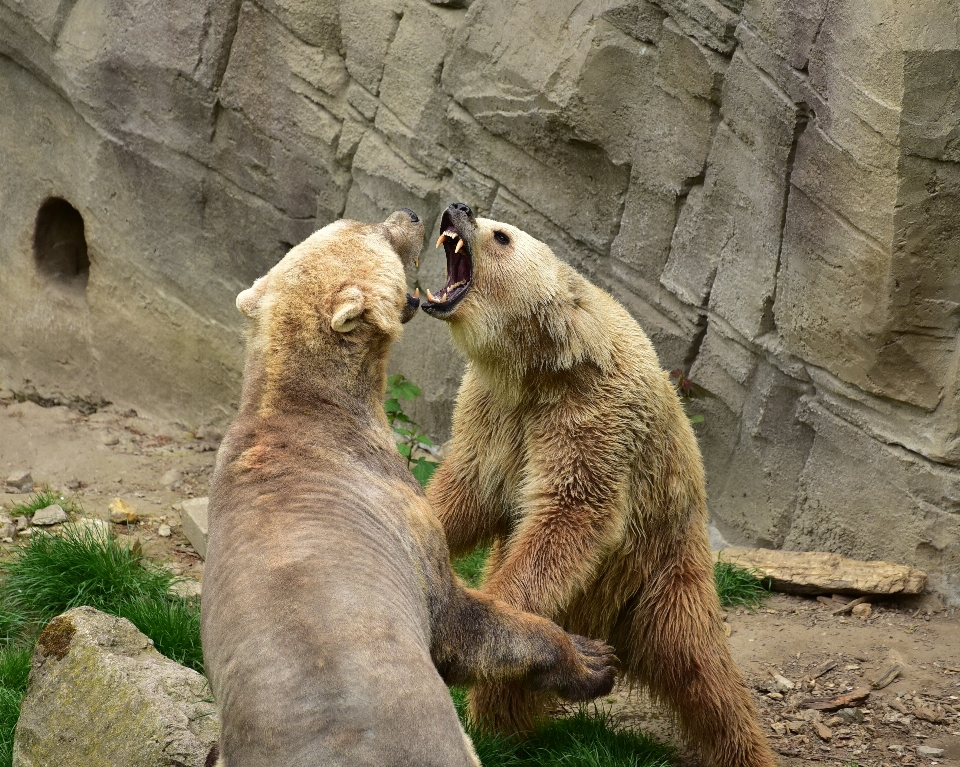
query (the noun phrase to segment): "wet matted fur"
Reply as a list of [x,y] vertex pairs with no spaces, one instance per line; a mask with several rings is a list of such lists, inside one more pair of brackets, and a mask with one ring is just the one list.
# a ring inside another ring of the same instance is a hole
[[[454,342],[468,360],[454,415],[452,448],[428,486],[428,495],[443,525],[454,556],[488,540],[494,543],[482,590],[519,608],[549,617],[570,631],[607,638],[614,646],[628,681],[646,688],[674,711],[686,736],[715,767],[771,767],[775,760],[760,730],[749,692],[729,653],[713,579],[706,527],[707,513],[703,469],[697,442],[676,393],[644,332],[619,303],[555,257],[547,246],[511,225],[474,218],[468,206],[456,202],[442,216],[441,238],[448,260],[448,283],[421,308],[448,322]],[[508,732],[527,730],[543,711],[544,698],[510,685],[478,686],[471,698],[471,713],[485,726]]]

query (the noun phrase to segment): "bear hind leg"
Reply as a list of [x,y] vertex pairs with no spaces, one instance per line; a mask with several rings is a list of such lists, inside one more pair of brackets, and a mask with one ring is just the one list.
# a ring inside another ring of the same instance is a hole
[[695,554],[661,570],[654,583],[649,584],[634,614],[626,672],[673,711],[687,740],[701,752],[711,767],[776,767],[773,754],[762,733],[749,691],[729,652],[708,556]]

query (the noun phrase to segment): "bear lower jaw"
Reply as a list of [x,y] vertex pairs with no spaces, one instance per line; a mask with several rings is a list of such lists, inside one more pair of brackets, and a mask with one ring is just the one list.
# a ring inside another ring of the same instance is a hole
[[415,290],[414,294],[406,293],[406,302],[402,310],[400,320],[402,324],[406,324],[408,322],[415,316],[420,305],[419,290]]
[[[469,292],[472,283],[468,280],[460,282],[445,288],[440,292],[440,296],[435,296],[427,289],[427,300],[423,301],[420,307],[424,312],[437,319],[447,319],[456,309]],[[447,298],[447,293],[453,293]]]

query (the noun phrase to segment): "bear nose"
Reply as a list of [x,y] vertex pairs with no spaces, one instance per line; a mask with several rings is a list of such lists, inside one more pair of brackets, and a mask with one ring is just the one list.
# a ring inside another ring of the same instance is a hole
[[460,202],[455,202],[450,207],[459,211],[465,214],[469,217],[472,217],[472,211],[470,207],[464,203]]
[[419,223],[420,219],[415,212],[408,208],[400,208],[399,210],[404,213],[408,214],[413,224],[414,223]]

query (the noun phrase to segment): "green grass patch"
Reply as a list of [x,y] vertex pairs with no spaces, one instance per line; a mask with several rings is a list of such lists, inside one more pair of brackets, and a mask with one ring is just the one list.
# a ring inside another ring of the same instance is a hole
[[490,550],[490,546],[482,546],[469,553],[456,559],[452,563],[454,570],[467,586],[471,588],[478,588],[481,582],[487,558]]
[[172,574],[146,561],[138,544],[122,545],[98,531],[78,526],[70,526],[56,535],[40,532],[36,533],[6,562],[0,565],[0,604],[17,619],[40,626],[66,610],[81,605],[88,605],[112,614],[123,604],[138,599],[166,599],[170,588],[176,579]]
[[13,551],[12,557],[0,565],[0,767],[11,767],[14,732],[27,682],[35,640],[50,619],[70,608],[85,605],[128,619],[153,641],[157,651],[202,673],[199,600],[182,598],[168,592],[178,578],[145,559],[138,544],[124,545],[96,530],[77,526],[65,526],[58,535],[39,532]]
[[171,596],[164,598],[140,598],[119,605],[115,611],[118,616],[128,619],[143,633],[154,641],[155,648],[163,655],[202,674],[204,670],[200,633],[200,600]]
[[76,514],[82,512],[82,507],[74,498],[60,494],[49,489],[44,489],[32,494],[28,500],[14,505],[9,514],[15,518],[19,516],[31,516],[37,511],[52,505],[59,505],[67,514]]
[[[546,721],[541,729],[530,739],[519,741],[480,731],[468,724],[467,728],[484,767],[669,767],[674,749],[657,742],[633,728],[615,726],[607,711],[594,706],[582,706],[571,716]],[[466,691],[462,688],[453,688],[451,692],[459,714],[465,721]]]
[[[38,533],[13,552],[11,559],[0,566],[0,681],[0,767],[11,766],[13,737],[29,673],[34,641],[40,630],[53,617],[74,606],[88,605],[128,619],[154,641],[157,651],[202,673],[199,601],[170,595],[169,589],[177,578],[146,560],[138,546],[123,545],[95,530],[68,527],[59,535]],[[570,717],[547,721],[536,736],[524,742],[475,731],[470,731],[484,767],[661,767],[669,765],[672,751],[630,728],[616,728],[604,711],[585,707]],[[457,573],[471,584],[478,585],[489,549],[480,549],[456,562]],[[465,691],[455,687],[451,693],[462,717],[465,704]]]
[[26,690],[33,649],[31,645],[11,645],[0,650],[0,765],[11,765],[14,730],[18,719],[22,700]]
[[744,568],[719,559],[714,565],[714,577],[719,598],[723,607],[746,607],[752,609],[757,609],[770,594],[769,582],[758,576],[757,571]]

